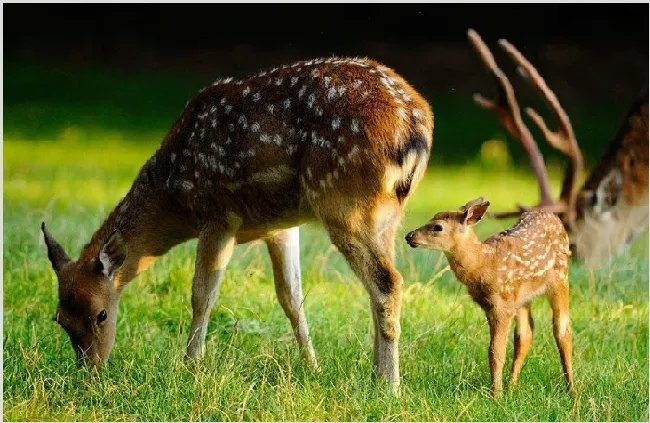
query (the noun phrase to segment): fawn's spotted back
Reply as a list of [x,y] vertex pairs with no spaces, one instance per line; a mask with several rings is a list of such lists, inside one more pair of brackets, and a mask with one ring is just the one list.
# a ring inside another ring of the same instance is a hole
[[506,290],[512,290],[514,284],[545,276],[552,269],[558,272],[558,277],[565,278],[568,271],[568,259],[570,255],[568,236],[560,219],[553,213],[541,210],[533,210],[523,214],[517,223],[508,229],[487,239],[485,243],[494,247],[495,251],[494,261],[497,267],[496,274],[498,283],[503,283]]

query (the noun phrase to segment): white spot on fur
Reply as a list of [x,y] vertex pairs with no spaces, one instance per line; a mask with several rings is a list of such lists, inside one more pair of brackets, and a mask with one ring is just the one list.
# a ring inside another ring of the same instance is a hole
[[327,98],[329,101],[333,100],[336,94],[336,90],[334,87],[330,87],[327,93]]

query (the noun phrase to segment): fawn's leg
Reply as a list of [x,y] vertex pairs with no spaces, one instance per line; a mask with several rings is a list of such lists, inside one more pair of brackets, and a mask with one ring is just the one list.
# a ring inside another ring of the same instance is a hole
[[374,228],[366,227],[354,230],[344,223],[338,223],[327,222],[326,226],[330,234],[333,243],[345,257],[353,270],[363,283],[370,296],[375,332],[374,368],[376,373],[388,381],[392,390],[396,392],[399,386],[399,360],[398,343],[401,330],[400,324],[401,302],[403,279],[393,265],[391,254],[385,249],[381,237],[374,233]]
[[494,308],[487,313],[487,316],[490,328],[490,335],[489,360],[492,383],[492,395],[496,398],[500,397],[503,389],[502,374],[506,356],[507,337],[513,315],[513,311]]
[[569,304],[569,289],[568,280],[565,278],[555,284],[548,290],[547,294],[553,313],[553,327],[554,335],[560,354],[564,374],[566,379],[569,392],[573,392],[572,357],[572,334],[570,325]]
[[236,242],[235,236],[238,225],[234,224],[227,227],[216,225],[209,225],[201,231],[198,242],[195,269],[192,290],[192,298],[193,316],[186,354],[188,358],[200,358],[204,353],[207,330],[210,312],[214,304],[227,264],[230,259]]
[[510,378],[510,386],[515,386],[518,381],[519,374],[532,344],[534,325],[532,314],[530,310],[530,303],[519,308],[516,314],[516,327],[514,335],[514,357],[512,366],[512,370]]
[[318,367],[314,351],[309,334],[308,325],[303,306],[303,296],[302,292],[299,250],[299,228],[295,227],[272,234],[266,241],[273,267],[275,287],[278,300],[291,324],[303,357],[313,369]]

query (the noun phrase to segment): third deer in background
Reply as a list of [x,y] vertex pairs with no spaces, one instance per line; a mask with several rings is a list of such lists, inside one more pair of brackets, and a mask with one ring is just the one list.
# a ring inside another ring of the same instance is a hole
[[[561,105],[557,97],[537,70],[511,43],[502,39],[499,44],[518,66],[519,73],[526,78],[543,97],[559,123],[558,131],[550,130],[541,116],[531,108],[526,108],[526,112],[539,128],[550,145],[569,158],[558,202],[554,201],[543,157],[533,136],[523,120],[513,87],[506,75],[497,65],[491,52],[476,31],[469,29],[468,37],[484,64],[495,78],[498,94],[496,99],[490,101],[477,93],[474,98],[478,105],[495,113],[501,124],[511,136],[520,143],[530,158],[530,164],[539,186],[540,202],[536,207],[555,212],[560,217],[568,232],[577,257],[584,259],[589,266],[597,266],[623,247],[629,244],[648,227],[648,88],[644,88],[630,109],[622,125],[582,188],[578,189],[584,171],[583,158],[568,115]],[[520,206],[518,211],[493,214],[497,217],[508,217],[517,216],[531,208]]]

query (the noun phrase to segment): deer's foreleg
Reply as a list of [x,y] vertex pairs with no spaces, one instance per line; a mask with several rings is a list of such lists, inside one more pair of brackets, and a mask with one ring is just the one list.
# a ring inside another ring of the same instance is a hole
[[201,232],[199,236],[192,290],[192,298],[193,318],[187,348],[187,357],[192,358],[200,358],[204,353],[207,330],[210,312],[214,304],[219,288],[222,279],[236,243],[235,237],[238,225],[232,224],[225,227],[218,225],[208,225]]

